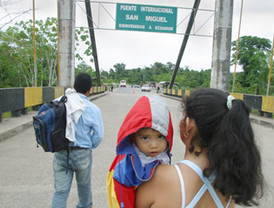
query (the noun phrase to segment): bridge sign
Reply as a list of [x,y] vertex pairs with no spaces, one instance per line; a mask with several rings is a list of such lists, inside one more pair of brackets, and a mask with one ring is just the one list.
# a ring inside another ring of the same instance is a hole
[[116,30],[131,30],[138,31],[159,32],[172,33],[176,33],[177,15],[177,7],[152,6],[148,5],[126,4],[117,3],[116,12]]

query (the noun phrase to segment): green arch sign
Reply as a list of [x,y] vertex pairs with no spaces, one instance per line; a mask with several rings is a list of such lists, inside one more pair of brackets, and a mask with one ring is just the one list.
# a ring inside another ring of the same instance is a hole
[[131,30],[138,31],[159,32],[172,33],[176,33],[177,15],[177,7],[152,6],[148,5],[126,4],[117,3],[116,12],[116,30]]

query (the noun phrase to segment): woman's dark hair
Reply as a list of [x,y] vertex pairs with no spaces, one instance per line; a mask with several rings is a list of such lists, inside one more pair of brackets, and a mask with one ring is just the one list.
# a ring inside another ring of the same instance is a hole
[[232,196],[237,204],[242,204],[247,206],[258,205],[254,198],[261,198],[263,194],[263,179],[261,167],[261,156],[254,139],[254,135],[249,118],[249,108],[244,101],[237,99],[233,99],[230,111],[227,105],[227,98],[229,94],[220,90],[209,88],[194,90],[190,95],[183,98],[182,106],[187,117],[194,119],[198,129],[197,135],[192,139],[190,151],[198,155],[200,152],[195,151],[195,145],[201,146],[202,151],[206,148],[207,153],[209,160],[209,165],[204,171],[204,175],[208,177],[214,170],[216,174],[215,187],[225,196]]
[[77,92],[84,94],[91,88],[92,84],[92,79],[90,75],[86,73],[79,73],[76,78],[74,84],[74,88],[76,91]]

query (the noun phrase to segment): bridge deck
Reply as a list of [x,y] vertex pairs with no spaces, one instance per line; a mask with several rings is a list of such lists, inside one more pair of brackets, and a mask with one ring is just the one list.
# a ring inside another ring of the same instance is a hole
[[[36,113],[30,113],[19,118],[11,118],[3,121],[0,125],[0,136],[7,130],[17,129],[16,134],[8,139],[2,140],[0,144],[0,195],[1,207],[32,207],[39,208],[50,207],[52,197],[54,189],[53,186],[53,179],[52,162],[53,154],[43,152],[42,148],[36,148],[36,144],[34,136],[33,128],[26,128],[24,131],[21,126],[25,123],[31,123],[33,114]],[[117,134],[124,117],[132,106],[143,93],[134,91],[136,93],[120,93],[116,91],[93,101],[97,105],[101,108],[105,127],[105,135],[101,144],[97,149],[93,151],[93,171],[92,179],[94,207],[101,208],[108,208],[106,190],[106,175],[110,165],[115,155],[115,150]],[[271,207],[274,203],[273,194],[274,196],[274,180],[272,176],[274,169],[273,165],[274,159],[273,154],[274,142],[273,138],[274,129],[260,125],[254,124],[255,131],[261,148],[263,160],[263,169],[268,187],[266,191],[260,207]],[[184,154],[184,146],[179,138],[178,125],[181,113],[180,108],[180,104],[177,100],[173,99],[164,98],[170,107],[172,115],[174,130],[174,137],[173,154],[172,163],[176,162],[182,159]],[[68,207],[75,207],[77,203],[77,189],[74,181],[68,201]],[[258,119],[254,116],[254,121],[261,122]],[[273,122],[270,118],[265,121]]]

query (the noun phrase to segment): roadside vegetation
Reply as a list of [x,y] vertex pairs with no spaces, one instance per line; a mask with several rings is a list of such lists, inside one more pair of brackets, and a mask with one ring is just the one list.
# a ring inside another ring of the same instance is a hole
[[[23,87],[29,87],[34,86],[34,70],[33,37],[33,24],[31,20],[16,23],[4,30],[0,28],[0,88]],[[241,68],[240,72],[236,72],[236,79],[234,92],[249,94],[265,95],[267,87],[271,56],[271,41],[264,38],[249,36],[242,36],[239,42],[239,50],[237,62]],[[54,18],[48,18],[44,23],[41,19],[36,21],[36,40],[37,72],[37,86],[57,86],[57,71],[58,65],[57,48],[57,20]],[[101,82],[107,85],[118,83],[123,79],[130,85],[140,84],[151,82],[170,81],[175,65],[176,64],[156,62],[142,68],[138,68],[128,69],[124,63],[117,63],[110,69],[100,69]],[[96,71],[90,66],[92,61],[92,48],[89,40],[89,34],[87,30],[79,27],[75,32],[75,39],[76,63],[75,72],[76,76],[79,72],[87,72],[94,78],[96,78]],[[178,70],[175,81],[179,89],[192,89],[198,87],[210,87],[211,69],[192,69],[185,65]],[[237,41],[232,41],[232,53],[231,65],[234,65],[236,55]],[[274,71],[271,78],[270,95],[274,95]],[[233,84],[233,72],[230,75],[230,92]],[[84,56],[88,57],[88,63],[85,62]],[[84,51],[80,56],[79,50]]]

